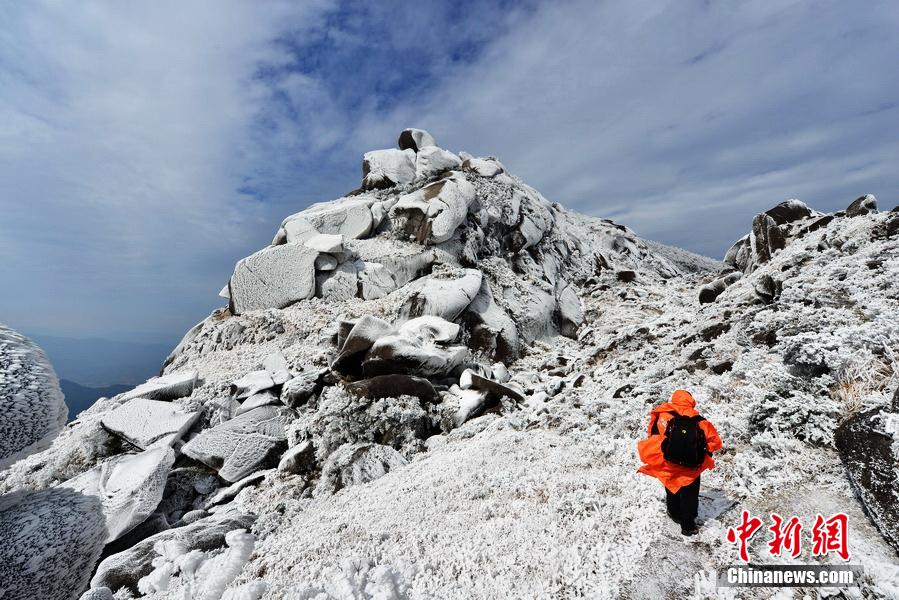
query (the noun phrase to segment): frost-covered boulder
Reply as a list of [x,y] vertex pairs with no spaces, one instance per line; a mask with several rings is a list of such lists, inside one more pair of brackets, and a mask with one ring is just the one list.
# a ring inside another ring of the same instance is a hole
[[302,474],[307,473],[315,469],[317,465],[315,457],[315,451],[314,444],[309,440],[304,440],[285,451],[280,460],[278,466],[278,471],[287,474]]
[[415,151],[411,149],[404,150],[384,149],[365,153],[363,159],[363,178],[362,187],[366,190],[390,188],[396,186],[404,186],[412,182],[415,177]]
[[[302,244],[310,241],[320,235],[343,236],[344,241],[366,237],[373,226],[372,216],[368,202],[351,198],[344,198],[331,202],[318,204],[287,217],[282,223],[274,239],[272,244],[295,243]],[[322,245],[324,240],[320,238],[312,244]],[[335,242],[334,237],[329,242]]]
[[564,336],[573,338],[576,337],[578,329],[584,322],[583,308],[575,287],[571,284],[566,284],[561,286],[561,290],[558,294],[557,301],[556,319],[559,331]]
[[469,208],[475,199],[476,195],[474,186],[458,174],[436,182],[400,198],[390,211],[391,218],[411,238],[422,244],[437,244],[449,240],[468,215]]
[[326,234],[318,233],[303,242],[304,246],[322,253],[336,253],[343,252],[344,238],[342,234]]
[[65,424],[68,412],[56,375],[43,351],[29,339],[0,324],[0,470],[17,460],[47,447]]
[[277,405],[281,404],[279,396],[269,390],[256,393],[250,396],[243,401],[235,414],[236,415],[240,415],[263,406]]
[[460,167],[462,161],[458,156],[444,149],[432,145],[421,148],[416,155],[416,180],[423,181],[442,174],[446,172]]
[[36,491],[21,490],[0,496],[0,590],[3,598],[20,599],[73,600],[81,593],[102,550],[106,534],[104,517],[98,498],[84,495],[70,489],[60,487]]
[[141,398],[166,401],[188,396],[192,393],[198,382],[199,375],[196,369],[169,373],[165,375],[153,378],[121,396],[123,400],[129,400],[133,398]]
[[852,217],[874,213],[878,212],[878,207],[876,197],[871,194],[867,194],[856,199],[846,208],[846,216]]
[[180,547],[186,553],[190,551],[208,551],[223,547],[226,543],[226,535],[231,531],[238,529],[249,529],[255,521],[255,515],[242,514],[231,511],[226,513],[205,518],[185,526],[161,532],[142,541],[127,550],[108,557],[100,563],[90,583],[92,588],[105,587],[115,591],[126,588],[136,592],[139,580],[152,572],[154,568],[153,561],[158,555],[154,548],[160,543],[173,547]]
[[167,446],[160,446],[135,454],[119,455],[106,460],[98,466],[65,482],[60,486],[100,499],[106,522],[106,542],[111,542],[121,537],[146,519],[158,506],[162,497],[168,475],[175,458],[172,449]]
[[460,326],[438,316],[425,315],[411,319],[399,326],[398,334],[407,337],[420,339],[426,342],[433,342],[445,344],[456,340],[460,332]]
[[476,269],[466,269],[460,270],[446,269],[418,279],[406,287],[411,293],[399,312],[404,318],[420,317],[424,315],[436,316],[451,322],[457,320],[470,304],[480,290],[483,276],[481,271]]
[[408,462],[400,453],[391,447],[378,444],[345,444],[330,455],[322,468],[321,478],[315,491],[315,495],[325,495],[335,493],[344,488],[367,483],[379,478],[391,471],[405,466]]
[[260,392],[270,389],[276,385],[271,372],[266,369],[260,369],[246,374],[238,379],[232,382],[230,386],[231,396],[238,400],[249,397]]
[[470,332],[470,344],[475,348],[483,351],[499,360],[513,360],[519,357],[519,339],[518,330],[515,322],[502,307],[497,304],[488,283],[483,280],[477,294],[462,315],[462,319],[466,324]]
[[282,388],[280,399],[283,404],[292,408],[295,408],[305,403],[313,396],[319,392],[322,386],[322,380],[327,371],[325,370],[311,371],[301,373],[284,384]]
[[478,174],[483,177],[494,177],[499,174],[504,172],[504,168],[496,159],[468,158],[462,162],[462,169]]
[[436,390],[429,380],[421,377],[401,374],[387,374],[360,380],[346,384],[346,389],[351,393],[357,396],[369,399],[375,399],[397,397],[405,395],[416,397],[423,402],[430,403],[436,403],[440,401],[440,397]]
[[289,410],[272,406],[261,406],[203,432],[188,442],[181,450],[184,454],[217,470],[220,477],[230,482],[235,482],[257,470],[261,469],[277,457],[286,445],[285,423],[289,418]]
[[300,300],[313,297],[315,293],[315,261],[319,252],[298,244],[284,244],[266,248],[238,262],[233,273],[229,284],[231,312],[237,315],[248,311],[269,308],[282,308]]
[[414,128],[407,128],[401,132],[398,141],[398,145],[401,150],[405,150],[410,149],[416,152],[420,152],[425,147],[432,147],[436,146],[436,142],[433,136],[425,130]]
[[406,337],[399,334],[394,334],[379,338],[368,351],[362,364],[363,372],[368,376],[372,376],[396,373],[400,374],[417,375],[426,377],[444,375],[456,369],[468,357],[468,349],[464,346],[455,346],[445,347],[419,339]]
[[802,201],[795,199],[790,199],[780,203],[767,211],[764,212],[773,219],[777,225],[783,225],[811,217],[815,213]]
[[347,335],[331,365],[334,370],[342,372],[347,372],[360,365],[364,355],[379,338],[395,333],[396,329],[389,323],[380,318],[369,315],[365,315],[355,322]]
[[877,528],[894,549],[899,553],[899,489],[896,484],[899,473],[897,458],[893,449],[896,443],[893,437],[887,434],[886,430],[899,431],[899,414],[880,408],[849,417],[835,432],[834,441],[853,488]]
[[185,412],[171,402],[134,398],[101,417],[101,423],[105,429],[144,450],[157,445],[171,446],[185,434],[200,416],[201,412]]
[[728,287],[740,279],[743,274],[738,271],[734,271],[725,275],[718,277],[709,283],[701,287],[699,293],[699,303],[704,304],[714,302],[721,293]]

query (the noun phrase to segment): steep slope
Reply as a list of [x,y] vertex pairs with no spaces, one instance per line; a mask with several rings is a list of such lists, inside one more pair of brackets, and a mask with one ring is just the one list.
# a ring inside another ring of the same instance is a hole
[[[887,597],[899,589],[895,553],[862,512],[833,444],[835,428],[848,416],[870,408],[892,419],[888,399],[897,383],[893,353],[899,345],[896,281],[899,258],[896,213],[877,213],[874,197],[861,199],[845,214],[821,215],[794,201],[755,218],[752,232],[721,263],[640,239],[624,226],[566,211],[508,173],[499,161],[441,150],[426,131],[406,130],[397,148],[365,154],[362,187],[341,199],[313,206],[284,220],[271,245],[239,262],[223,292],[229,303],[193,328],[166,360],[162,376],[114,398],[102,399],[63,431],[51,448],[0,473],[0,491],[43,489],[68,481],[105,481],[104,511],[111,536],[92,581],[94,598],[142,596],[150,598],[301,598],[714,597],[709,570],[734,562],[735,553],[722,541],[738,507],[762,514],[849,513],[853,559],[865,568],[864,594]],[[691,390],[726,442],[717,469],[704,476],[706,521],[698,537],[685,542],[665,517],[660,484],[637,473],[636,441],[643,436],[647,410],[679,387]],[[769,560],[760,538],[751,547],[758,561]],[[143,468],[140,474],[115,468],[127,460]],[[891,517],[877,520],[887,538]],[[768,597],[763,589],[742,597]]]

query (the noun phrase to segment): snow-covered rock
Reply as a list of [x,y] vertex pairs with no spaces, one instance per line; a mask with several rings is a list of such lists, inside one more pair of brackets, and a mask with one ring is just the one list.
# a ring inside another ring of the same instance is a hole
[[389,472],[405,466],[408,462],[399,452],[387,446],[376,444],[347,444],[337,449],[328,459],[322,468],[322,475],[315,493],[320,494],[335,493],[347,487],[364,484],[384,476]]
[[184,454],[217,470],[220,477],[230,482],[235,482],[260,469],[277,456],[286,444],[285,423],[289,418],[289,410],[270,406],[261,406],[203,432],[188,442],[182,449]]
[[390,211],[391,218],[398,221],[403,231],[417,242],[424,244],[437,244],[451,239],[457,228],[465,221],[470,207],[476,196],[475,187],[462,177],[455,175],[430,184],[421,189],[401,197]]
[[180,548],[184,555],[191,551],[208,551],[218,549],[225,545],[227,534],[231,531],[250,528],[256,519],[253,515],[237,513],[228,513],[202,519],[189,525],[162,532],[144,540],[125,551],[105,558],[99,565],[90,583],[92,588],[105,587],[115,591],[125,588],[137,590],[139,580],[152,572],[154,568],[153,561],[158,556],[157,547]]
[[106,522],[106,542],[112,542],[125,534],[143,521],[155,510],[162,499],[167,477],[175,458],[172,449],[165,445],[134,454],[119,455],[105,461],[95,468],[65,482],[60,486],[100,499]]
[[407,319],[427,315],[436,316],[452,323],[468,308],[480,289],[483,275],[478,269],[465,269],[463,270],[444,270],[418,279],[406,288],[411,292],[401,310],[401,315]]
[[43,351],[27,338],[0,324],[0,470],[18,459],[47,447],[66,422],[68,411],[54,371]]
[[141,449],[146,449],[158,445],[173,446],[200,417],[201,412],[185,412],[171,402],[134,398],[102,417],[101,421],[103,427]]
[[415,177],[415,151],[411,149],[402,150],[391,149],[366,152],[363,158],[363,179],[362,186],[365,190],[390,188],[396,186],[404,186],[412,182]]
[[282,308],[294,302],[315,296],[315,261],[318,255],[318,251],[296,244],[289,243],[266,248],[238,262],[229,283],[231,310],[233,314],[239,314],[249,311],[270,308]]
[[121,400],[129,400],[133,398],[143,398],[164,401],[176,399],[190,395],[198,382],[199,374],[196,370],[187,370],[178,372],[172,372],[149,380],[123,395]]
[[416,152],[420,152],[425,147],[431,146],[432,147],[436,146],[436,141],[430,133],[423,129],[409,128],[402,131],[398,139],[398,145],[401,150],[405,150],[410,149]]
[[429,145],[421,148],[416,155],[416,180],[424,181],[461,166],[461,159],[456,155],[446,150],[433,145]]
[[101,553],[106,535],[105,523],[99,500],[93,496],[87,496],[67,488],[58,487],[39,491],[20,490],[0,496],[0,592],[4,598],[21,599],[71,600],[77,597],[87,584],[92,570]]

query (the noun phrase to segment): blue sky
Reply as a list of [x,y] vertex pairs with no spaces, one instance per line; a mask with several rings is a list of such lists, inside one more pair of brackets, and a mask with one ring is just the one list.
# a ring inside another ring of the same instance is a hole
[[22,330],[45,334],[171,341],[221,303],[216,296],[237,260],[269,242],[282,216],[358,187],[363,151],[392,146],[403,126],[425,127],[448,149],[493,155],[551,199],[583,212],[614,218],[646,236],[717,257],[747,229],[753,214],[791,196],[822,210],[840,209],[861,193],[876,193],[884,209],[896,205],[899,164],[899,5],[893,2],[530,2],[237,2],[219,1],[123,3],[86,1],[75,5],[58,2],[0,2],[0,320]]

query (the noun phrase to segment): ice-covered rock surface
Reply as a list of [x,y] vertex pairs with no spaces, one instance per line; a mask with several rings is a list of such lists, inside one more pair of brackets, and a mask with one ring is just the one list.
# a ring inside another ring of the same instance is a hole
[[134,398],[103,416],[101,422],[106,429],[141,449],[146,449],[158,445],[172,446],[200,417],[201,412],[184,412],[172,403],[141,398]]
[[174,453],[166,444],[137,454],[120,455],[107,460],[97,467],[65,482],[63,487],[99,498],[106,520],[107,542],[114,541],[142,522],[155,510],[163,496],[167,476],[174,461]]
[[98,499],[66,488],[57,488],[36,491],[21,490],[0,496],[0,597],[18,600],[22,599],[71,600],[78,598],[89,580],[91,571],[101,553],[106,535],[103,513]]
[[[177,411],[202,413],[171,449],[177,456],[162,498],[140,527],[163,522],[171,526],[105,558],[93,581],[125,598],[142,588],[147,598],[220,597],[225,598],[711,598],[717,595],[710,570],[735,562],[735,550],[723,540],[740,513],[798,515],[809,528],[817,513],[849,515],[851,561],[866,570],[856,597],[892,597],[899,589],[899,568],[890,539],[893,494],[879,492],[895,477],[899,408],[889,402],[899,381],[899,212],[879,212],[874,197],[863,196],[848,210],[826,215],[795,199],[777,205],[746,223],[746,233],[721,262],[641,239],[624,225],[567,211],[515,177],[497,159],[443,151],[424,133],[407,133],[399,149],[369,154],[362,187],[338,200],[317,204],[285,219],[266,252],[314,253],[312,260],[267,263],[273,277],[258,281],[234,271],[229,303],[190,330],[166,362],[163,374],[197,373],[188,393],[164,399]],[[679,388],[689,389],[725,439],[716,469],[703,476],[703,488],[717,504],[696,537],[686,542],[665,514],[661,484],[637,473],[636,442],[644,436],[647,410]],[[134,450],[102,422],[128,400],[123,396],[99,401],[42,451],[0,473],[0,491],[50,488]],[[837,452],[839,425],[849,422],[879,452]],[[755,562],[773,562],[760,535],[749,548]],[[768,598],[768,590],[747,589],[738,598]],[[863,474],[877,471],[873,490]]]
[[29,454],[47,447],[66,422],[68,411],[55,373],[43,351],[26,337],[0,324],[0,469]]

